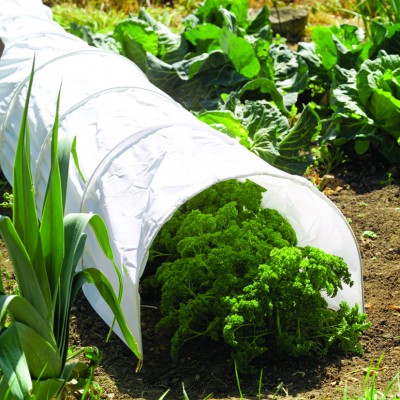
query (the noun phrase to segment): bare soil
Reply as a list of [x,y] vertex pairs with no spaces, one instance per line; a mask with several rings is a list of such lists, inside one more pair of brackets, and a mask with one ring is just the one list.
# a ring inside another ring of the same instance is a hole
[[[240,382],[243,395],[245,399],[274,398],[319,399],[342,399],[345,386],[349,397],[362,394],[367,369],[373,365],[377,388],[385,389],[400,369],[400,190],[398,172],[366,164],[357,164],[350,167],[342,167],[329,182],[324,191],[350,221],[362,253],[366,312],[372,324],[361,340],[366,349],[363,356],[346,356],[336,353],[320,359],[284,359],[266,358],[261,384],[261,398],[259,394],[260,377],[240,375]],[[191,400],[208,398],[213,399],[234,399],[240,397],[235,374],[228,349],[223,344],[207,340],[193,341],[187,345],[178,361],[173,363],[169,354],[169,340],[166,334],[156,334],[153,329],[160,316],[157,308],[142,307],[142,324],[144,347],[144,364],[140,372],[135,373],[136,361],[124,344],[114,335],[107,344],[104,340],[108,330],[102,321],[92,310],[82,296],[74,308],[71,327],[71,344],[78,347],[96,345],[103,353],[103,360],[95,375],[103,390],[101,399],[138,399],[157,400],[169,389],[166,399],[183,399],[182,384]],[[378,236],[374,239],[362,237],[364,231],[373,231]],[[384,359],[376,366],[382,355]]]

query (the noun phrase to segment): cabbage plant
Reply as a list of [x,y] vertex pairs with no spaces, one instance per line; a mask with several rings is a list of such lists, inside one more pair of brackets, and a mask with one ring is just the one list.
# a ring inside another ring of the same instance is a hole
[[331,101],[334,111],[331,127],[328,131],[327,138],[333,140],[334,144],[341,146],[353,142],[356,154],[362,154],[377,149],[390,163],[399,164],[400,157],[400,55],[387,55],[383,51],[377,59],[364,61],[358,71],[351,69],[337,69],[336,79],[338,83],[334,90]]
[[400,139],[400,56],[396,55],[386,55],[373,60],[366,60],[362,65],[358,73],[356,82],[361,102],[372,117],[378,127],[396,139]]
[[[9,321],[0,329],[0,366],[2,373],[0,380],[0,399],[60,399],[66,389],[66,383],[74,376],[76,364],[67,363],[70,311],[75,298],[84,283],[94,284],[113,312],[127,344],[140,361],[141,357],[136,341],[126,323],[119,304],[122,293],[122,278],[113,257],[106,226],[98,215],[81,213],[64,215],[64,209],[69,160],[74,143],[72,138],[58,139],[58,119],[59,97],[52,137],[51,166],[41,220],[38,219],[30,163],[30,138],[27,117],[33,75],[32,71],[15,158],[13,178],[13,219],[0,215],[0,232],[9,253],[20,294],[6,294],[3,286],[0,282],[0,321]],[[90,226],[93,230],[101,248],[113,265],[120,283],[118,296],[105,276],[97,268],[77,269],[84,249],[86,237],[85,229]]]

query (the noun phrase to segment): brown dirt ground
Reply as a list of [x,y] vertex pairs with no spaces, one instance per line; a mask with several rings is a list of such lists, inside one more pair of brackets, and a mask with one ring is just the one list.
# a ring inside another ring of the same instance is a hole
[[[400,193],[399,180],[379,169],[361,164],[343,168],[335,175],[334,183],[324,191],[350,221],[362,253],[366,312],[373,325],[365,333],[361,341],[365,346],[365,355],[355,357],[332,354],[322,359],[268,359],[263,371],[261,397],[258,396],[259,376],[240,376],[241,388],[245,399],[289,398],[304,399],[341,399],[346,385],[348,395],[361,395],[366,372],[369,366],[376,366],[380,356],[384,355],[375,375],[377,388],[384,389],[399,371],[400,367]],[[183,399],[182,382],[190,400],[202,399],[211,394],[211,399],[232,399],[240,397],[228,351],[221,344],[209,341],[194,341],[187,346],[178,362],[172,362],[169,355],[168,338],[154,333],[153,328],[159,317],[158,309],[142,308],[142,324],[144,343],[144,365],[139,374],[135,372],[135,360],[122,342],[114,335],[107,345],[104,341],[108,329],[91,309],[84,298],[80,298],[73,312],[71,331],[71,346],[95,345],[103,351],[103,360],[95,375],[103,389],[102,398],[158,400],[169,388],[167,399]],[[378,234],[376,239],[363,238],[362,233],[369,230]]]

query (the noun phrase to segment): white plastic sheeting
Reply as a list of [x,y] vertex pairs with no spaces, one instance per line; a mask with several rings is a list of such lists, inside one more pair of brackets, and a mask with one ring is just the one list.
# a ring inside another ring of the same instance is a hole
[[[355,283],[352,288],[347,286],[333,299],[328,299],[330,305],[335,308],[343,299],[352,305],[358,303],[363,309],[363,296],[360,254],[353,234],[345,218],[336,207],[304,178],[289,175],[271,166],[233,140],[202,123],[168,96],[151,84],[135,64],[119,55],[89,47],[86,43],[67,33],[51,19],[51,11],[38,0],[2,0],[0,11],[0,37],[6,46],[0,61],[0,162],[4,174],[11,183],[14,156],[33,58],[36,57],[36,68],[28,117],[32,134],[32,167],[39,205],[43,201],[50,164],[49,145],[58,91],[62,81],[60,113],[60,135],[74,135],[77,139],[77,150],[80,166],[85,180],[81,179],[75,165],[71,162],[67,200],[67,212],[91,212],[99,214],[108,226],[114,253],[123,273],[124,291],[122,306],[127,321],[141,349],[139,279],[145,267],[149,248],[156,234],[177,208],[189,198],[217,182],[233,178],[249,178],[267,189],[263,202],[263,206],[274,208],[286,216],[296,231],[300,245],[311,245],[345,258]],[[83,261],[83,266],[94,266],[102,270],[116,287],[115,273],[99,249],[93,237],[89,235]],[[95,288],[89,285],[84,287],[85,294],[97,313],[110,325],[113,318],[108,306],[102,301]],[[121,336],[118,326],[114,330]]]

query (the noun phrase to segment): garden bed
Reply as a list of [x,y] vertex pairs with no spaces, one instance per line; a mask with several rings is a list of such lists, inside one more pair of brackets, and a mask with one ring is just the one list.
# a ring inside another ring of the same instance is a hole
[[[366,312],[373,325],[365,333],[362,339],[366,351],[363,356],[351,357],[335,354],[319,359],[269,359],[263,372],[261,398],[276,394],[286,398],[341,399],[346,385],[349,396],[362,393],[364,379],[370,366],[376,366],[381,355],[383,359],[375,373],[378,388],[385,389],[397,373],[400,363],[400,250],[399,237],[400,215],[400,188],[396,181],[396,171],[389,173],[383,168],[376,168],[361,164],[341,168],[325,192],[350,221],[362,253]],[[101,398],[158,400],[164,392],[171,389],[166,398],[174,399],[182,397],[182,382],[190,399],[203,399],[210,394],[212,399],[231,399],[240,397],[234,371],[229,352],[223,345],[209,340],[191,341],[185,347],[180,358],[176,363],[171,360],[169,353],[169,339],[166,335],[154,333],[154,327],[160,317],[156,302],[148,298],[143,302],[150,307],[142,307],[142,324],[144,347],[144,365],[139,373],[135,373],[135,359],[123,343],[114,334],[108,344],[104,343],[108,328],[91,310],[85,299],[81,298],[77,304],[72,319],[71,346],[97,345],[105,354],[95,377],[104,390]],[[258,399],[259,375],[240,375],[241,388],[244,398]],[[362,236],[365,231],[372,231],[378,236],[374,239]]]
[[[347,356],[334,352],[323,358],[277,359],[266,353],[262,376],[241,374],[236,378],[229,349],[223,343],[204,338],[187,343],[175,363],[170,356],[170,337],[166,331],[155,333],[154,328],[161,316],[157,296],[143,296],[142,323],[144,358],[143,368],[136,373],[136,360],[132,353],[116,335],[112,335],[109,343],[104,343],[109,327],[96,315],[82,295],[73,308],[70,335],[70,346],[78,350],[86,346],[97,346],[104,354],[99,368],[95,370],[96,380],[102,389],[95,398],[159,400],[168,390],[167,399],[183,398],[185,389],[189,399],[222,399],[245,398],[249,399],[288,398],[344,399],[346,389],[349,398],[372,398],[365,395],[365,387],[371,387],[371,379],[376,379],[376,386],[382,390],[388,387],[392,379],[399,373],[400,357],[400,240],[400,175],[398,169],[385,165],[380,161],[368,162],[360,154],[372,154],[378,142],[358,139],[359,128],[351,132],[355,135],[345,149],[354,156],[353,146],[357,154],[357,161],[334,170],[334,176],[320,180],[318,175],[310,177],[316,184],[320,183],[324,192],[338,207],[349,221],[359,244],[362,256],[365,297],[365,310],[372,325],[361,338],[366,352],[361,356]],[[14,290],[13,277],[7,255],[0,242],[0,265],[6,269],[2,273],[7,290]],[[311,93],[316,93],[320,111],[329,104],[328,97],[335,93],[327,86],[325,95],[320,100],[318,91],[303,88],[300,92],[299,105]],[[308,122],[301,126],[310,128],[307,136],[310,142],[314,135],[310,126],[311,119],[317,132],[319,125],[313,106],[307,107],[303,120]],[[320,53],[329,64],[325,72],[329,73],[338,60],[331,62],[322,41],[318,41]],[[393,141],[384,143],[400,143],[391,137],[396,122],[388,116],[389,127],[384,124],[384,133]],[[398,157],[382,148],[377,148],[394,165],[398,165]],[[336,89],[336,95],[353,93],[345,83]],[[339,151],[330,155],[334,164],[326,166],[329,170],[344,155]],[[289,121],[286,115],[278,120],[283,123],[282,132],[287,132]],[[214,114],[205,112],[199,115],[206,123],[213,119]],[[284,164],[277,158],[277,167],[288,167],[287,159],[283,156]],[[350,98],[342,96],[339,105],[347,106]],[[364,128],[372,126],[368,118],[363,118]],[[264,150],[266,159],[269,163],[272,155]],[[321,35],[331,34],[328,30],[319,29]],[[339,121],[344,127],[348,121],[347,117]],[[300,143],[309,154],[308,143]],[[322,151],[327,147],[321,147],[320,163],[324,161]],[[335,109],[335,117],[343,117],[339,111]],[[283,146],[280,150],[284,153],[291,150]],[[148,15],[142,13],[142,18],[151,21]],[[326,79],[322,79],[320,89],[324,87]],[[398,392],[400,388],[398,381],[394,386]],[[305,162],[297,173],[302,174]],[[274,117],[266,125],[269,129]],[[296,156],[305,155],[301,150]],[[143,21],[133,23],[142,26]],[[282,48],[274,46],[274,52]],[[378,106],[378,111],[387,108]]]

